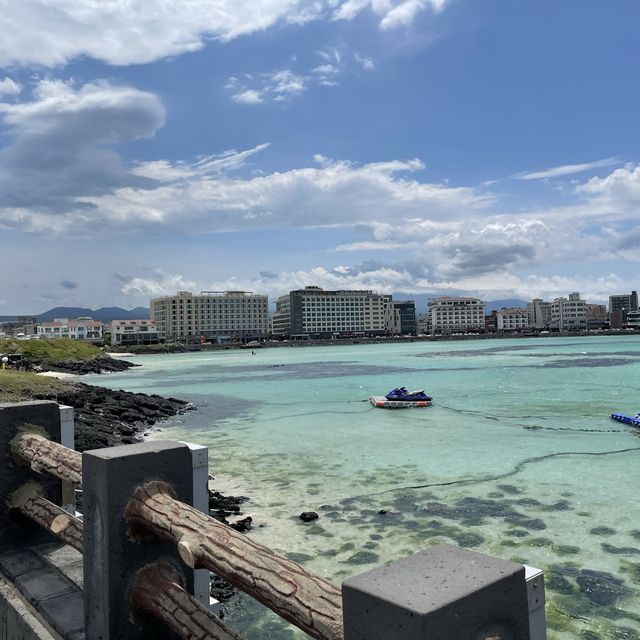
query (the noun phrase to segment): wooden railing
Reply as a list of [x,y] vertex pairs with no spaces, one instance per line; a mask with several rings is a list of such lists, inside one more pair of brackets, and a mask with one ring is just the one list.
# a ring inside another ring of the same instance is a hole
[[[41,425],[22,424],[8,443],[13,461],[45,477],[50,476],[76,487],[83,487],[83,467],[90,472],[84,479],[84,522],[49,500],[46,485],[32,480],[14,489],[7,503],[10,507],[85,555],[85,614],[87,640],[110,637],[135,638],[158,637],[145,631],[144,621],[152,616],[180,638],[229,640],[242,638],[191,593],[193,580],[190,570],[205,569],[223,578],[317,640],[339,640],[372,637],[371,624],[378,630],[383,627],[374,621],[379,614],[362,610],[364,600],[373,597],[372,606],[383,598],[356,584],[345,583],[342,590],[296,563],[227,526],[178,497],[189,494],[188,483],[176,488],[176,474],[188,474],[191,454],[184,443],[149,443],[81,454],[52,441]],[[519,614],[508,613],[513,626],[494,633],[494,629],[476,638],[531,638],[523,567],[505,562],[498,573],[502,582],[508,564],[520,599]],[[416,618],[416,614],[405,607],[386,603],[386,616]],[[409,621],[403,636],[378,634],[375,638],[418,638]],[[350,603],[349,618],[343,621],[343,597],[345,604],[358,601],[356,609]],[[109,598],[126,598],[126,602],[109,602]],[[114,549],[122,550],[122,559],[116,558]],[[503,603],[510,610],[514,602]],[[408,591],[416,584],[406,584]],[[451,633],[451,639],[462,637]]]

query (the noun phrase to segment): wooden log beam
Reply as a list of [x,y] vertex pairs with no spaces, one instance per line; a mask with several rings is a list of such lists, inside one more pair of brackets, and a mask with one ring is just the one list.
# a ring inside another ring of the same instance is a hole
[[28,483],[13,493],[9,500],[9,507],[18,511],[58,537],[65,543],[83,553],[83,526],[81,521],[42,496],[43,490],[37,483]]
[[157,562],[140,570],[135,577],[131,592],[131,604],[134,615],[146,614],[156,617],[180,637],[186,640],[243,640],[243,638],[228,627],[220,619],[184,590],[180,574],[167,562]]
[[343,628],[340,589],[322,578],[315,576],[302,567],[195,509],[178,501],[171,487],[162,482],[150,482],[138,488],[125,510],[125,516],[133,533],[152,533],[176,543],[182,558],[189,567],[208,569],[250,595],[317,640],[343,640]]
[[27,425],[22,429],[20,429],[10,443],[10,449],[15,458],[29,466],[38,473],[48,473],[60,479],[71,483],[76,486],[82,486],[82,457],[80,453],[49,440],[41,429],[32,425]]

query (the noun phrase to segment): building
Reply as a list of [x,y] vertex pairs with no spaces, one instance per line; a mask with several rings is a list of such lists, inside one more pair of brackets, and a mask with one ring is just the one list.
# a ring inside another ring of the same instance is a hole
[[529,324],[528,317],[528,313],[527,309],[519,308],[505,308],[498,311],[496,315],[497,323],[497,330],[507,332],[519,332],[528,328]]
[[587,320],[587,329],[601,329],[609,327],[608,320],[607,309],[606,305],[600,304],[586,304]]
[[624,328],[631,329],[636,329],[636,330],[640,329],[640,311],[631,311],[627,313],[626,320],[626,327]]
[[196,294],[186,291],[182,291],[172,296],[165,296],[152,299],[150,303],[150,316],[156,327],[159,340],[164,341],[191,341],[212,340],[220,342],[258,339],[266,337],[268,328],[268,303],[267,296],[241,291],[230,291],[222,292],[206,291]]
[[115,346],[118,345],[132,345],[143,344],[141,345],[156,344],[159,342],[158,333],[155,323],[149,320],[115,320],[111,322],[111,344]]
[[528,321],[529,327],[539,329],[548,329],[552,321],[552,302],[546,302],[539,298],[537,298],[532,300],[527,306]]
[[290,291],[289,299],[290,336],[295,339],[311,337],[316,338],[347,337],[358,335],[367,336],[383,335],[386,333],[385,322],[391,303],[391,296],[379,294],[369,290],[345,290],[327,291],[315,286],[309,286],[302,289]]
[[443,296],[428,302],[431,330],[432,335],[439,334],[447,334],[459,332],[485,332],[484,303],[477,298],[469,297],[461,297]]
[[428,313],[421,313],[417,315],[417,329],[419,334],[429,334],[429,317]]
[[0,323],[0,335],[7,337],[11,337],[28,336],[36,334],[37,318],[32,316],[17,316],[16,320],[4,322]]
[[627,322],[627,314],[632,311],[639,311],[637,291],[633,291],[629,294],[625,294],[613,295],[609,297],[609,317],[611,328],[622,328],[626,326]]
[[58,318],[51,322],[41,322],[37,328],[37,336],[47,338],[60,338],[60,337],[97,343],[102,342],[103,336],[102,323],[87,317],[84,317],[76,319]]
[[271,328],[270,333],[275,336],[280,337],[287,337],[291,334],[290,327],[290,294],[280,296],[276,301],[276,309],[271,319]]
[[385,327],[388,333],[392,335],[409,335],[413,336],[417,335],[417,321],[414,301],[392,301],[388,309],[387,318]]
[[570,293],[568,298],[561,297],[554,300],[551,304],[552,318],[552,322],[551,326],[558,329],[559,331],[586,330],[587,326],[587,317],[586,302],[580,299],[580,295],[578,292]]

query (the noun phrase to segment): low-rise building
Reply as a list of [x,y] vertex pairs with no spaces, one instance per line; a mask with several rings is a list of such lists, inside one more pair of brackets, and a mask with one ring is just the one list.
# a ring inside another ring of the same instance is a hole
[[609,296],[609,319],[611,328],[621,329],[627,326],[627,313],[639,310],[637,291],[633,291],[629,294],[618,294]]
[[388,333],[392,335],[417,335],[417,321],[414,301],[392,301],[388,308],[387,318],[385,327]]
[[33,316],[17,316],[16,320],[4,322],[0,323],[0,335],[6,337],[13,337],[28,336],[36,334],[37,318]]
[[267,336],[268,326],[268,296],[241,291],[206,291],[196,294],[186,291],[182,291],[172,296],[164,296],[152,299],[150,303],[150,318],[156,324],[159,340],[179,340],[192,341],[196,340],[237,341],[260,339]]
[[640,311],[630,311],[626,317],[626,327],[624,328],[631,329],[636,329],[636,330],[640,329]]
[[578,292],[570,293],[568,298],[561,297],[555,299],[552,303],[552,326],[560,331],[582,330],[586,330],[587,326],[587,317],[586,302],[580,299],[580,295]]
[[103,334],[102,323],[87,317],[83,317],[78,319],[56,318],[51,322],[41,322],[37,328],[37,336],[45,338],[58,338],[60,337],[97,343],[101,342],[103,338]]
[[447,334],[459,332],[479,332],[485,330],[484,302],[475,297],[464,297],[442,296],[429,302],[429,311],[431,331],[432,335],[439,334]]
[[586,304],[587,320],[587,329],[602,329],[608,327],[608,317],[606,305],[600,304]]
[[113,346],[126,345],[140,345],[157,344],[159,341],[157,329],[154,322],[149,320],[113,320],[110,325],[111,335],[111,343]]
[[529,324],[527,310],[522,308],[505,308],[498,311],[496,315],[497,323],[497,330],[505,332],[519,332],[528,328]]

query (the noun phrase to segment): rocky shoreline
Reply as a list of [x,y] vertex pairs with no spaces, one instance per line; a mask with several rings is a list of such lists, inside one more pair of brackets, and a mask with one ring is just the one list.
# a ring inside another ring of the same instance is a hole
[[60,361],[54,361],[33,368],[37,369],[77,375],[96,374],[115,372],[121,372],[133,367],[140,366],[130,362],[108,356],[104,356],[86,360]]

